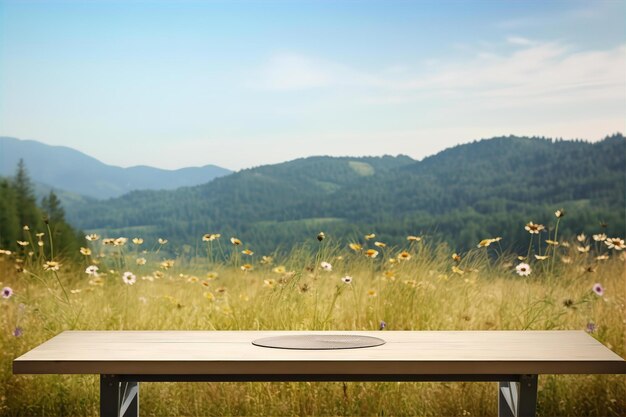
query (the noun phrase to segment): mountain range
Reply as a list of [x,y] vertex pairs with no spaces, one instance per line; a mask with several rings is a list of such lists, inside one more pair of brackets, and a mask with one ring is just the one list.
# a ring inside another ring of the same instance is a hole
[[167,170],[145,166],[139,166],[124,168],[105,164],[90,156],[68,147],[47,145],[37,141],[16,139],[11,137],[0,137],[0,176],[12,176],[20,159],[24,160],[30,176],[36,185],[37,195],[45,195],[50,189],[54,189],[65,204],[80,202],[86,197],[94,199],[105,199],[119,196],[134,190],[158,189],[169,190],[184,186],[190,186],[206,183],[215,178],[229,174],[230,170],[213,165],[186,168],[175,170]]
[[113,236],[166,237],[174,246],[197,245],[204,233],[220,233],[225,236],[236,236],[265,252],[278,248],[286,249],[305,239],[313,240],[319,231],[347,240],[361,240],[365,233],[376,233],[378,239],[391,244],[404,244],[407,235],[420,235],[449,242],[452,247],[468,248],[487,237],[503,236],[503,244],[514,249],[528,245],[528,234],[523,227],[528,221],[543,222],[549,229],[555,224],[554,211],[563,207],[567,213],[560,226],[560,233],[598,233],[601,223],[608,223],[607,233],[623,236],[625,228],[626,141],[620,133],[595,143],[510,136],[494,138],[456,146],[417,162],[404,155],[362,158],[317,156],[243,170],[218,178],[205,184],[166,191],[136,191],[102,202],[84,202],[67,207],[68,218],[75,226]]

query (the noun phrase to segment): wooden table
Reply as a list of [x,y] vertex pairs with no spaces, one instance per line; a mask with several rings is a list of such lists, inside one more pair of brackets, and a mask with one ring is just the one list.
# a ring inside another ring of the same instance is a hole
[[[538,374],[626,374],[626,362],[583,331],[392,331],[370,332],[200,331],[66,331],[14,360],[13,369],[14,374],[100,374],[100,411],[102,417],[139,416],[139,382],[174,381],[202,381],[219,382],[242,381],[493,381],[499,383],[499,416],[535,416]],[[252,345],[253,340],[265,337],[295,334],[351,334],[378,337],[387,341],[384,345],[369,348],[337,350],[293,350],[265,348]]]

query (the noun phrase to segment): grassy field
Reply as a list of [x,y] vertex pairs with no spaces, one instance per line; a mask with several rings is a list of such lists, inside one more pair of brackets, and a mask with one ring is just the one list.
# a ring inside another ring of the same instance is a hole
[[[410,236],[404,248],[388,248],[370,236],[350,246],[311,237],[312,249],[296,248],[285,257],[243,253],[248,244],[233,245],[228,237],[205,236],[200,252],[192,256],[167,259],[167,243],[93,240],[84,251],[84,263],[78,266],[62,259],[45,259],[34,233],[21,253],[0,253],[0,287],[6,287],[0,302],[0,338],[2,357],[0,373],[0,416],[98,415],[98,383],[95,376],[11,375],[11,360],[65,329],[306,330],[380,330],[583,329],[621,356],[626,356],[624,340],[626,274],[623,241],[611,249],[602,236],[574,238],[558,245],[546,245],[547,233],[529,233],[529,252],[522,254],[502,253],[499,239],[486,239],[476,248],[457,257],[452,249]],[[141,410],[143,416],[283,415],[494,416],[497,412],[495,383],[151,383],[142,385]],[[542,416],[622,416],[626,414],[626,386],[624,376],[549,376],[540,376],[538,414]]]

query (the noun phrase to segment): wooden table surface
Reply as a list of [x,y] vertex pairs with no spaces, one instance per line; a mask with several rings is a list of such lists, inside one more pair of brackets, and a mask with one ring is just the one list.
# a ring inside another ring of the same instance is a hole
[[[13,371],[17,374],[155,374],[203,375],[313,374],[377,375],[514,374],[575,374],[579,373],[600,374],[626,374],[626,361],[582,331],[334,331],[330,332],[314,331],[303,332],[291,331],[65,331],[13,361]],[[371,348],[336,350],[316,350],[310,351],[263,348],[252,345],[252,340],[266,337],[297,334],[348,334],[372,336],[384,339],[386,344]]]

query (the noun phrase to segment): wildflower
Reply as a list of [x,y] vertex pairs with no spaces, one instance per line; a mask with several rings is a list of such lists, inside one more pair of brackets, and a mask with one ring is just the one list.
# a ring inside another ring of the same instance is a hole
[[220,287],[216,289],[216,291],[218,294],[219,295],[225,295],[227,290],[225,287]]
[[12,252],[8,250],[1,250],[0,248],[0,254],[3,254],[8,256],[12,254]]
[[28,225],[24,225],[23,228],[24,231],[29,231],[30,229]]
[[203,293],[204,298],[205,298],[210,301],[214,301],[215,299],[215,297],[213,293],[208,291]]
[[242,244],[241,240],[239,240],[239,239],[235,237],[231,237],[230,241],[231,241],[232,244],[237,246]]
[[85,273],[86,273],[91,276],[98,276],[98,270],[99,270],[98,266],[94,265],[90,265],[85,269]]
[[603,286],[599,283],[597,283],[593,285],[592,289],[595,294],[599,296],[603,296],[604,294],[604,290]]
[[570,247],[570,243],[566,241],[563,241],[559,244],[563,247],[568,248]]
[[456,253],[453,253],[452,256],[453,261],[457,262],[458,264],[461,260],[461,256]]
[[458,267],[459,266],[453,265],[452,268],[452,272],[459,275],[463,275],[465,271]]
[[565,214],[565,210],[561,208],[561,209],[556,210],[555,213],[554,213],[557,218],[562,218]]
[[592,237],[594,241],[604,241],[607,239],[607,235],[603,233],[599,233],[601,234],[594,234]]
[[140,265],[145,265],[147,261],[146,258],[141,257],[136,259],[136,264],[142,266]]
[[321,242],[322,241],[325,239],[325,235],[324,232],[319,232],[317,236],[317,240]]
[[379,324],[379,330],[383,330],[387,327],[387,323],[385,321],[381,321]]
[[23,331],[22,327],[16,326],[18,327],[15,327],[12,333],[13,336],[16,337],[21,337],[23,335]]
[[138,245],[139,245],[143,244],[144,240],[141,238],[136,237],[132,239],[133,244]]
[[387,245],[383,242],[376,241],[375,243],[374,241],[374,245],[381,248],[385,248]]
[[559,244],[559,242],[552,240],[548,240],[550,239],[544,241],[549,245],[554,246],[558,246]]
[[367,292],[368,297],[372,297],[372,298],[377,296],[377,292],[373,289],[369,289]]
[[320,265],[321,268],[326,271],[332,271],[332,265],[330,263],[326,262],[321,262]]
[[549,258],[549,256],[541,256],[536,254],[534,255],[536,259],[541,261],[545,260]]
[[417,282],[414,280],[404,280],[403,283],[408,286],[414,288],[417,286]]
[[398,260],[407,260],[411,259],[411,255],[409,252],[405,251],[404,251],[397,255]]
[[587,246],[577,246],[577,248],[578,252],[582,253],[586,253],[590,251],[590,245],[585,245]]
[[98,234],[92,233],[94,234],[89,234],[85,236],[85,239],[89,241],[95,241],[101,238],[100,237]]
[[211,234],[205,234],[202,236],[202,240],[204,241],[208,241],[212,240],[209,238],[211,238]]
[[37,244],[39,247],[43,247],[44,246],[44,242],[41,240],[40,239],[37,243]]
[[418,236],[410,235],[406,237],[409,242],[418,242],[422,240],[422,238]]
[[540,224],[536,224],[531,221],[527,225],[526,223],[525,230],[526,230],[531,234],[539,234],[541,231],[545,229],[545,226]]
[[360,244],[356,243],[350,243],[349,246],[353,251],[359,251],[363,248],[362,247]]
[[345,276],[341,278],[341,281],[346,284],[351,284],[353,279],[351,276]]
[[28,246],[29,244],[29,242],[27,241],[21,241],[19,240],[17,241],[18,245],[23,246]]
[[160,267],[165,270],[167,270],[173,267],[175,262],[175,260],[168,260],[166,259],[160,263]]
[[273,257],[269,256],[262,256],[260,263],[264,265],[271,265],[273,261]]
[[477,246],[479,248],[484,247],[488,247],[492,242],[493,244],[494,240],[490,238],[488,239],[484,239],[479,242]]
[[595,260],[596,259],[598,261],[604,261],[609,259],[609,256],[605,254],[604,255],[596,256]]
[[53,261],[48,261],[43,265],[44,270],[49,271],[58,271],[61,265],[59,262]]
[[247,272],[253,269],[253,266],[250,264],[245,264],[240,267],[244,272]]
[[36,233],[35,235],[38,239],[42,239],[42,237],[46,234],[42,232],[38,232],[40,233]]
[[92,254],[91,249],[83,247],[80,248],[80,253],[85,256],[88,256]]
[[285,266],[281,265],[276,267],[273,269],[273,272],[280,274],[282,274],[286,273],[286,269]]
[[242,251],[242,253],[249,256],[253,255],[254,252],[249,249],[246,249]]
[[158,238],[158,240],[157,240],[160,245],[164,245],[168,243],[168,239]]
[[561,262],[565,264],[571,264],[572,262],[572,261],[571,257],[567,256],[563,256],[561,259]]
[[113,245],[115,241],[115,239],[111,238],[107,238],[103,239],[103,244],[106,245]]
[[618,238],[608,238],[604,241],[605,243],[609,249],[620,250],[622,250],[626,248],[625,242],[624,239]]
[[580,233],[582,234],[577,235],[576,240],[577,238],[578,242],[584,242],[586,239],[586,235],[584,233]]
[[516,266],[516,271],[518,275],[523,276],[529,276],[532,271],[530,265],[529,265],[526,263],[521,263]]
[[384,272],[383,277],[388,281],[395,281],[396,277],[396,276],[394,272],[389,270]]
[[125,271],[122,277],[123,282],[128,285],[133,285],[136,281],[136,276],[131,272],[127,271],[126,273]]
[[192,283],[198,282],[199,280],[199,278],[195,276],[190,276],[187,280],[187,282]]
[[378,254],[379,252],[373,249],[368,249],[365,253],[366,256],[370,258],[375,258]]
[[202,280],[201,285],[208,288],[209,286],[210,288],[210,283],[207,281],[203,281]]
[[127,243],[128,239],[128,238],[123,237],[119,237],[115,239],[113,243],[115,247],[116,246],[123,246]]
[[271,288],[272,288],[276,285],[276,281],[273,279],[265,279],[264,282],[264,286]]
[[591,322],[588,322],[586,326],[585,331],[589,333],[594,333],[597,327],[595,323]]
[[376,237],[377,236],[373,233],[369,234],[368,234],[363,237],[367,240],[370,240]]
[[219,276],[217,272],[209,272],[206,274],[206,278],[210,280],[214,280],[218,278],[218,276]]
[[4,287],[2,290],[2,297],[6,299],[10,298],[13,294],[13,290],[9,287]]
[[204,234],[202,240],[205,241],[213,241],[219,239],[221,236],[221,234]]

